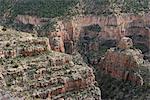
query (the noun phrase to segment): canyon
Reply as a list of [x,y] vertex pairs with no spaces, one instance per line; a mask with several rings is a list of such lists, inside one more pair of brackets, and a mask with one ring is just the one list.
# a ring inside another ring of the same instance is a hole
[[[70,49],[68,50],[72,51],[73,45],[74,43],[75,45],[77,41],[80,41],[80,38],[97,38],[94,40],[99,40],[97,39],[103,40],[104,43],[101,44],[104,44],[110,41],[118,42],[121,38],[126,36],[132,38],[135,46],[139,47],[142,45],[145,50],[144,51],[141,47],[143,53],[147,53],[149,51],[149,47],[150,39],[149,41],[150,32],[149,27],[150,19],[149,21],[150,14],[148,13],[147,13],[144,15],[139,16],[141,15],[127,14],[119,15],[99,16],[95,16],[91,15],[85,16],[78,16],[74,17],[70,20],[58,20],[56,25],[56,31],[52,32],[49,33],[48,36],[52,41],[50,41],[50,43],[52,46],[59,45],[60,42],[60,49],[62,49],[62,52],[65,52],[65,44],[68,48],[66,48],[66,54],[68,49],[69,47]],[[24,16],[20,15],[16,17],[16,20],[20,22],[25,24],[38,25],[42,25],[43,23],[41,20],[45,19],[43,18],[38,18],[30,16]],[[90,27],[90,26],[94,26],[92,28],[96,27],[100,29],[101,30],[97,31],[92,32],[92,30],[86,28]],[[56,40],[58,40],[57,42],[58,43],[54,44],[53,43],[54,40],[56,42]]]
[[150,100],[150,0],[0,0],[0,100]]
[[[2,70],[1,73],[1,78],[0,82],[6,87],[2,90],[12,91],[13,98],[18,97],[27,99],[34,98],[43,98],[41,99],[51,98],[52,100],[63,99],[74,100],[81,98],[85,100],[89,99],[94,100],[101,100],[101,98],[105,100],[113,99],[118,100],[148,100],[150,97],[149,93],[150,91],[149,85],[150,79],[150,46],[149,48],[150,40],[150,12],[143,15],[128,14],[116,15],[116,14],[105,16],[83,15],[75,16],[70,19],[62,20],[57,20],[55,31],[48,31],[47,38],[43,37],[37,37],[38,33],[37,31],[35,34],[32,28],[27,30],[34,33],[17,32],[13,30],[5,29],[1,28],[1,48],[0,53]],[[22,23],[26,25],[36,26],[41,25],[48,21],[41,18],[25,15],[26,16],[21,15],[17,16],[15,21],[18,23]],[[23,75],[17,81],[17,75]],[[17,62],[17,65],[11,64],[13,58],[13,62]],[[15,80],[11,80],[9,83],[10,77],[14,77]],[[27,86],[22,86],[21,81]],[[31,72],[31,78],[27,75]],[[20,88],[16,91],[14,87]],[[113,88],[117,92],[115,93],[113,92]],[[28,86],[29,90],[25,90]],[[130,93],[126,93],[127,90]]]

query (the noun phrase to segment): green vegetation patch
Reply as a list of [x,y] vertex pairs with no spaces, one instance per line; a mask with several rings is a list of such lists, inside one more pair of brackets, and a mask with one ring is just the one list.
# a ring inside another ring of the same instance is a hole
[[115,13],[134,13],[139,14],[141,12],[148,12],[149,10],[149,3],[150,1],[148,0],[83,0],[84,3],[82,4],[85,4],[84,7],[85,14],[90,14],[101,15],[101,14],[105,15],[109,15]]
[[3,0],[1,1],[0,2],[0,6],[1,4],[0,9],[1,15],[2,15],[8,11],[9,12],[10,12],[12,16],[15,16],[19,14],[25,15],[24,14],[37,16],[42,17],[59,17],[64,15],[69,12],[69,11],[72,7],[73,6],[77,4],[78,0],[25,0],[13,2],[12,0]]

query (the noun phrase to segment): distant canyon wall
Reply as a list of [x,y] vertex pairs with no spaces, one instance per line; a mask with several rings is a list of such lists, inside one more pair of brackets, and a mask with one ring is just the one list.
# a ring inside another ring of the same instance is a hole
[[[80,37],[88,37],[92,37],[96,36],[98,38],[96,39],[110,40],[114,40],[119,41],[122,37],[127,36],[133,39],[134,44],[144,45],[148,49],[150,41],[150,17],[150,13],[147,13],[141,16],[139,15],[129,14],[115,15],[103,16],[95,16],[91,15],[85,16],[76,16],[74,17],[70,20],[60,20],[57,22],[56,31],[57,32],[53,32],[49,33],[50,42],[52,49],[57,51],[64,52],[66,51],[70,53],[72,52],[74,48],[73,45],[77,43],[75,42],[78,41]],[[40,25],[47,21],[47,19],[45,18],[41,18],[25,15],[18,15],[16,18],[17,21],[25,24]],[[90,31],[87,35],[87,30],[86,33],[84,27],[89,26],[91,25],[100,25],[98,26],[102,29],[101,30],[100,32],[92,32]],[[67,50],[64,49],[67,48]]]

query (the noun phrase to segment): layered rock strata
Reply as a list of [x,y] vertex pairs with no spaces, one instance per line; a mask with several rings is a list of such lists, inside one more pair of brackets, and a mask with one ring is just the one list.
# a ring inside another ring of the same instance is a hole
[[[82,39],[89,41],[89,40],[86,39],[96,38],[94,39],[99,41],[97,42],[96,40],[95,44],[103,48],[103,44],[107,43],[107,41],[112,41],[116,42],[120,41],[121,38],[125,36],[132,38],[134,46],[142,50],[142,52],[148,59],[148,54],[150,50],[149,46],[150,40],[150,36],[149,21],[148,16],[149,18],[149,13],[146,14],[142,16],[129,14],[116,15],[102,16],[77,16],[72,19],[73,20],[63,21],[58,21],[57,31],[56,34],[61,34],[60,36],[63,42],[64,46],[65,47],[61,47],[67,52],[65,53],[71,53],[69,52],[74,51],[74,48],[79,49],[81,49],[76,46],[78,40],[80,44],[81,37],[86,37]],[[84,27],[88,27],[90,26],[99,26],[100,30],[98,31],[91,30]],[[50,33],[50,39],[53,34]],[[112,46],[108,46],[109,48]],[[62,44],[61,41],[60,44]]]
[[[105,16],[96,16],[92,15],[80,16],[76,16],[74,17],[70,20],[62,20],[57,21],[57,23],[56,32],[49,33],[49,37],[51,46],[52,46],[52,50],[55,50],[61,52],[65,52],[71,54],[75,49],[81,49],[76,46],[78,40],[79,42],[80,40],[80,38],[83,37],[91,37],[93,38],[93,33],[91,31],[89,32],[86,31],[84,27],[87,27],[93,25],[97,25],[102,29],[94,34],[98,34],[97,35],[96,39],[101,40],[101,41],[95,44],[98,45],[101,47],[105,42],[110,41],[119,41],[122,37],[126,36],[132,38],[133,40],[134,46],[142,50],[142,53],[144,53],[144,59],[148,59],[150,58],[149,55],[150,48],[149,47],[150,39],[149,19],[150,13],[146,13],[142,15],[129,14],[125,14],[117,15],[116,14]],[[46,18],[39,18],[31,16],[25,15],[18,15],[16,18],[16,20],[22,23],[26,24],[30,24],[34,26],[43,25],[43,22],[46,22]],[[85,33],[89,33],[88,36],[85,36]],[[58,43],[57,44],[53,42],[55,41]]]
[[[6,31],[0,30],[0,57],[3,58],[8,58],[12,57],[10,58],[21,56],[31,56],[37,54],[42,53],[48,50],[51,50],[50,43],[49,45],[49,40],[47,38],[37,37],[32,36],[32,34],[30,34],[22,32],[18,32],[10,29],[6,29]],[[2,30],[2,27],[1,28]]]
[[[125,37],[121,39],[121,40],[116,48],[110,48],[106,53],[104,57],[103,59],[102,57],[100,64],[99,62],[99,66],[100,70],[110,75],[115,78],[120,79],[127,80],[139,85],[143,85],[144,81],[148,79],[144,79],[144,77],[142,75],[141,70],[145,68],[149,69],[149,66],[144,67],[142,66],[146,63],[145,62],[143,58],[142,52],[139,50],[131,48],[133,47],[132,39]],[[147,74],[149,74],[148,72]]]
[[9,50],[18,50],[18,48],[22,51],[20,52],[16,52],[13,56],[9,53],[8,55],[2,54],[1,53],[0,63],[1,70],[0,71],[0,88],[4,91],[11,91],[9,92],[13,98],[26,99],[51,99],[49,100],[67,99],[71,100],[74,99],[85,100],[90,99],[101,100],[101,96],[99,88],[98,88],[94,85],[95,83],[95,77],[93,73],[93,70],[85,64],[83,62],[79,64],[73,60],[76,59],[69,55],[52,51],[50,51],[50,47],[48,42],[47,44],[47,38],[39,38],[35,36],[34,37],[30,34],[27,33],[17,32],[13,30],[8,29],[5,31],[0,31],[1,39],[1,47],[2,51]]

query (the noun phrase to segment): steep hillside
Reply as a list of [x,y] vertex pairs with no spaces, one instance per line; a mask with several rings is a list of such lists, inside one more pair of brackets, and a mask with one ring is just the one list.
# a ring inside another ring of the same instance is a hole
[[[101,100],[101,96],[104,100],[150,100],[150,50],[150,0],[0,0],[0,25],[4,26],[0,31],[0,83],[0,98],[7,99],[11,98],[20,99],[42,99],[63,100]],[[8,27],[16,30],[8,29]],[[102,91],[102,96],[100,91]]]
[[92,68],[88,67],[80,58],[76,56],[76,57],[62,53],[56,52],[49,50],[51,49],[47,38],[40,38],[27,33],[18,32],[10,29],[5,29],[7,30],[1,29],[3,30],[0,30],[1,41],[0,48],[0,83],[0,99],[4,100],[4,99],[8,100],[12,98],[17,99],[33,100],[38,99],[47,99],[51,100],[66,99],[71,99],[75,100],[80,99],[84,100],[91,99],[101,100],[101,93],[98,87],[95,86],[95,76],[94,76]]
[[71,11],[79,10],[80,13],[77,14],[96,14],[94,15],[107,14],[118,13],[138,13],[142,11],[147,12],[149,9],[149,0],[141,0],[143,1],[137,0],[97,0],[1,0],[0,3],[1,7],[0,8],[0,15],[4,15],[5,13],[6,17],[8,15],[15,16],[19,14],[23,14],[42,17],[57,17],[69,15],[71,14]]
[[[51,22],[52,17],[53,18],[57,20],[61,18],[62,19],[70,19],[75,16],[82,15],[91,15],[100,16],[98,15],[107,16],[112,14],[116,14],[119,15],[123,13],[128,13],[141,14],[141,15],[148,12],[149,10],[149,4],[150,4],[149,0],[142,0],[144,1],[136,0],[90,0],[0,0],[0,24],[7,27],[12,27],[18,30],[31,32],[35,32],[33,30],[39,31],[37,25],[29,23],[23,24],[25,23],[16,23],[16,17],[18,17],[20,15],[32,17],[43,18],[50,18],[48,22]],[[51,27],[49,30],[47,27],[50,27],[54,25],[54,24],[45,23],[44,25],[38,24],[39,27],[40,25],[40,30],[41,30],[45,31],[41,33],[44,33],[51,31]],[[28,18],[25,19],[28,20]],[[39,33],[42,31],[38,32]],[[44,30],[43,28],[44,26]],[[46,26],[46,30],[45,29]]]
[[149,0],[141,0],[143,1],[139,0],[81,0],[82,4],[82,5],[86,5],[84,6],[85,14],[90,14],[101,15],[101,14],[105,15],[109,15],[113,13],[120,13],[118,14],[125,13],[139,13],[143,11],[145,12],[149,11]]

